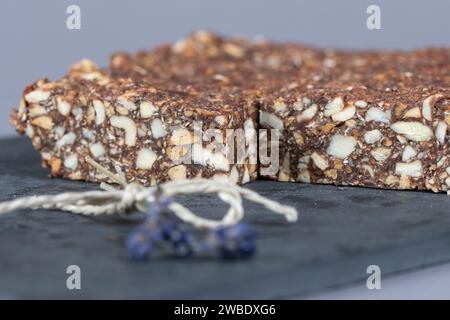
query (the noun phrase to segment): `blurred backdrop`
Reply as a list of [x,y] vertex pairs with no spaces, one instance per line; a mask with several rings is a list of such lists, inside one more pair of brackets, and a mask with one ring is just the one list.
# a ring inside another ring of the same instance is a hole
[[[207,29],[227,35],[243,35],[249,37],[262,35],[269,39],[279,41],[295,41],[329,47],[407,49],[425,46],[450,46],[450,1],[446,0],[281,0],[274,1],[258,0],[230,0],[222,1],[200,0],[129,0],[125,1],[105,0],[1,0],[0,5],[0,136],[15,134],[8,121],[9,109],[18,103],[21,92],[26,85],[43,76],[56,79],[66,72],[70,64],[86,56],[104,67],[110,54],[117,50],[134,51],[138,49],[150,48],[162,42],[172,42],[197,29]],[[67,30],[66,25],[66,9],[71,3],[81,7],[81,30]],[[367,7],[372,4],[380,5],[381,11],[381,30],[370,30],[366,27]]]

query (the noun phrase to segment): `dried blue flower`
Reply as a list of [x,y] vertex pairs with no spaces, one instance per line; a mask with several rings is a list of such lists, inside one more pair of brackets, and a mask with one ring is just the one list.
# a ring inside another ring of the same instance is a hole
[[151,232],[151,228],[146,224],[140,226],[130,234],[127,240],[126,245],[128,256],[130,260],[137,261],[143,261],[148,260],[152,249],[153,243]]
[[240,223],[232,226],[220,227],[211,231],[208,236],[208,242],[211,249],[217,251],[220,258],[230,260],[248,258],[252,256],[256,251],[256,243],[257,235],[255,230],[249,225],[245,223]]
[[161,229],[162,239],[170,243],[171,243],[176,255],[182,257],[189,257],[193,255],[195,247],[194,242],[195,241],[192,235],[189,231],[186,225],[177,219],[172,217],[173,218],[167,218],[161,221]]

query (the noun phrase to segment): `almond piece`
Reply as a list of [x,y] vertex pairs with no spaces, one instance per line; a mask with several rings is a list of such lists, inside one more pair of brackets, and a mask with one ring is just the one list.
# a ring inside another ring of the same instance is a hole
[[129,146],[135,146],[136,142],[137,129],[135,124],[133,120],[132,121],[129,117],[123,116],[114,116],[110,118],[110,122],[112,126],[122,129],[125,131],[125,143]]
[[316,167],[323,171],[328,168],[329,165],[328,160],[316,152],[314,152],[311,154],[311,158]]
[[315,115],[317,112],[318,108],[317,104],[314,104],[312,105],[301,113],[301,114],[297,116],[297,121],[299,122],[308,121],[312,119]]
[[105,119],[105,108],[103,104],[100,100],[94,100],[93,103],[94,108],[96,116],[96,125],[99,125],[103,123]]
[[89,149],[94,158],[98,158],[102,157],[105,153],[105,150],[103,146],[100,142],[96,142],[98,143],[94,143],[89,146]]
[[407,163],[397,162],[395,166],[395,173],[402,176],[419,177],[423,176],[422,175],[422,164],[420,160],[418,160],[411,162]]
[[56,148],[60,149],[62,147],[66,145],[71,145],[75,142],[76,138],[76,137],[75,133],[71,132],[70,132],[66,134],[59,139],[56,144]]
[[391,149],[379,147],[372,150],[370,153],[375,159],[375,160],[379,162],[383,162],[387,159],[388,159],[391,153]]
[[392,130],[399,134],[403,135],[410,140],[418,142],[429,141],[433,136],[433,131],[428,127],[419,122],[408,122],[400,121],[391,125]]
[[444,144],[446,136],[447,128],[447,124],[443,121],[439,121],[435,131],[435,135],[437,140],[440,144]]
[[266,125],[272,128],[278,129],[279,130],[283,130],[284,126],[283,122],[280,118],[275,115],[274,114],[263,111],[260,111],[260,122],[262,125]]
[[348,120],[352,118],[355,114],[356,110],[355,106],[352,105],[352,106],[345,107],[343,110],[332,115],[332,120],[336,122],[343,122]]
[[350,136],[346,136],[339,134],[335,134],[331,139],[330,143],[326,152],[330,155],[339,159],[344,159],[348,157],[355,149],[357,143],[356,139]]
[[134,102],[128,99],[127,95],[123,95],[119,97],[118,96],[117,103],[119,104],[125,108],[130,111],[132,111],[137,109],[137,107]]
[[32,91],[25,95],[25,100],[29,103],[39,103],[39,102],[47,100],[50,97],[51,93],[51,92],[40,90],[39,89],[37,90]]
[[380,130],[376,129],[368,131],[364,135],[364,139],[366,143],[371,144],[378,142],[382,137],[382,134]]
[[78,162],[78,155],[76,154],[71,154],[67,156],[64,161],[64,167],[68,169],[73,171],[77,168]]
[[151,124],[151,129],[153,138],[157,139],[166,135],[166,131],[161,120],[158,118],[157,118],[153,120]]
[[354,102],[354,106],[358,107],[359,108],[366,108],[368,104],[366,104],[368,103],[362,100],[357,100],[359,101]]
[[380,122],[388,124],[390,123],[390,113],[386,112],[379,108],[375,107],[370,107],[372,108],[369,108],[365,116],[365,121],[369,122],[371,121]]
[[138,152],[136,160],[136,167],[140,169],[151,169],[153,165],[157,158],[156,154],[153,150],[149,149],[142,149],[138,151]]
[[142,102],[140,105],[139,110],[140,108],[140,116],[143,118],[150,118],[157,110],[157,108],[150,102]]
[[61,115],[66,116],[70,113],[71,109],[71,105],[67,102],[63,100],[62,99],[61,97],[57,97],[56,100],[56,106]]
[[415,107],[411,109],[407,110],[403,116],[403,118],[421,118],[422,115],[419,107]]
[[324,115],[328,117],[333,115],[341,111],[344,107],[344,103],[342,98],[340,97],[338,97],[334,99],[326,105],[324,111]]
[[422,113],[424,118],[429,121],[432,121],[433,108],[437,101],[444,98],[445,97],[441,94],[436,94],[426,98],[423,102],[422,109]]
[[407,162],[411,159],[415,157],[417,155],[417,151],[412,147],[410,145],[406,145],[404,149],[402,155],[402,160],[403,162]]
[[53,127],[53,119],[48,116],[41,116],[36,118],[31,121],[32,124],[46,130],[51,130]]

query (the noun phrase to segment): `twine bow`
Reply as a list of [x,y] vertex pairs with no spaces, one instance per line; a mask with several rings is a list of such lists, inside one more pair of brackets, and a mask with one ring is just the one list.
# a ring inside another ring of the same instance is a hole
[[108,215],[116,213],[123,214],[130,213],[134,209],[145,212],[150,204],[155,200],[155,195],[158,190],[167,197],[184,194],[203,194],[216,193],[221,200],[229,205],[228,211],[221,220],[213,220],[198,216],[180,203],[173,201],[169,204],[169,208],[181,220],[201,229],[209,229],[237,224],[244,217],[243,198],[262,205],[275,213],[283,215],[290,222],[297,222],[298,215],[295,208],[281,204],[264,197],[253,191],[239,186],[225,179],[201,179],[169,181],[157,187],[151,187],[147,188],[137,183],[127,183],[124,175],[119,169],[115,175],[89,157],[85,161],[110,178],[113,183],[121,185],[124,189],[118,189],[109,184],[103,183],[99,186],[105,191],[68,192],[55,195],[48,195],[25,197],[10,201],[0,203],[0,215],[14,210],[27,208],[36,209],[40,208],[51,209],[56,209],[86,216]]

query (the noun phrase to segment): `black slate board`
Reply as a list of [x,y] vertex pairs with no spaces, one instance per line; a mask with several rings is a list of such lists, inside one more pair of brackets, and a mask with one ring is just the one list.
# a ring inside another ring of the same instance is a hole
[[[256,225],[260,235],[260,253],[250,261],[225,263],[209,259],[179,260],[166,255],[157,255],[150,263],[136,264],[128,262],[124,255],[123,244],[126,234],[139,222],[139,216],[126,219],[117,217],[87,218],[57,211],[23,210],[0,216],[0,298],[268,298],[282,298],[305,297],[313,293],[366,280],[366,269],[369,264],[380,265],[383,276],[443,262],[450,261],[450,199],[444,194],[421,192],[390,191],[371,189],[257,181],[247,186],[275,200],[296,206],[301,214],[298,223],[289,226],[281,217],[269,214],[259,206],[246,202],[248,220]],[[27,139],[0,139],[0,200],[7,200],[19,196],[96,189],[98,185],[48,178],[47,172],[40,168],[40,160]],[[197,196],[180,200],[205,216],[218,217],[224,212],[223,204],[214,197]],[[66,267],[72,263],[81,267],[82,289],[69,291],[66,287]]]

